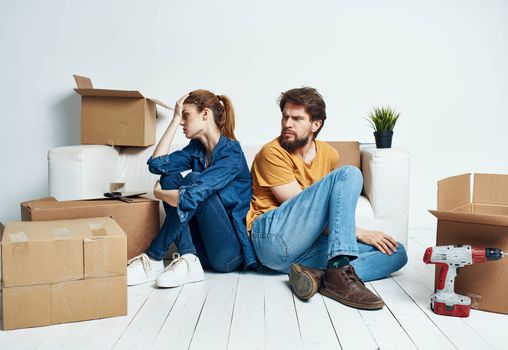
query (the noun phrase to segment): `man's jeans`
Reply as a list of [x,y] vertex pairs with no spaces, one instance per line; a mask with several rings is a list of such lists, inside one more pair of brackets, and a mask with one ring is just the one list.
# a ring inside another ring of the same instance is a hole
[[[362,174],[358,168],[351,166],[345,166],[335,170],[296,196],[284,202],[281,206],[258,217],[253,223],[251,236],[256,253],[262,264],[274,270],[287,273],[292,262],[315,268],[326,268],[328,260],[338,255],[349,255],[354,259],[351,263],[362,280],[367,281],[382,278],[399,269],[407,262],[407,256],[404,248],[400,242],[396,252],[389,256],[368,245],[356,241],[355,210],[363,184]],[[321,234],[328,227],[328,236]]]
[[[218,196],[215,192],[199,205],[194,215],[188,223],[181,223],[176,208],[171,206],[167,203],[163,202],[166,218],[158,234],[154,239],[146,253],[150,258],[162,261],[171,243],[176,243],[180,255],[191,253],[197,255],[205,268],[211,268],[220,272],[228,272],[238,269],[243,261],[242,251],[237,236],[229,218]],[[189,185],[197,180],[199,173],[191,172],[184,179],[180,174],[164,175],[160,179],[162,190],[177,189],[181,186]]]

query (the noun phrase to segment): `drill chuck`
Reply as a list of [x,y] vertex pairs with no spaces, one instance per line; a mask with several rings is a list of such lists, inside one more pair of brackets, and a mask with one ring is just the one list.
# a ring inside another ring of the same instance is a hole
[[505,254],[501,249],[497,248],[485,248],[485,253],[486,259],[490,261],[493,260],[499,260],[503,258]]

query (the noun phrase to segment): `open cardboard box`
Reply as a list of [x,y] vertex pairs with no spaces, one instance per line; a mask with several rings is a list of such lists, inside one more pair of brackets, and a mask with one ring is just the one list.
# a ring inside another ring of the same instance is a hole
[[153,98],[146,98],[138,91],[99,89],[94,88],[90,78],[74,75],[77,86],[76,92],[82,96],[81,115],[81,144],[101,144],[117,146],[149,146],[155,144],[156,138],[156,104],[171,110],[168,105]]
[[[429,211],[438,219],[436,245],[464,244],[482,247],[490,247],[501,248],[504,252],[508,252],[508,175],[486,174],[475,174],[471,196],[471,174],[464,174],[447,178],[438,182],[438,209]],[[502,313],[508,313],[508,257],[501,260],[466,266],[460,270],[455,282],[455,292],[472,297],[472,307],[477,309]],[[439,271],[436,267],[436,286]]]

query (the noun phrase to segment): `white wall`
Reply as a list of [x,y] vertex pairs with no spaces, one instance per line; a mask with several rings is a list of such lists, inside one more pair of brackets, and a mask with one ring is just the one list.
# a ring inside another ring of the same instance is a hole
[[[145,95],[173,103],[183,93],[198,88],[205,88],[231,96],[237,111],[237,135],[243,143],[258,143],[270,140],[279,133],[279,113],[275,101],[281,91],[306,84],[318,88],[327,101],[329,118],[320,139],[353,139],[372,143],[373,135],[364,117],[373,106],[392,105],[403,113],[395,130],[394,147],[407,148],[412,154],[410,227],[431,227],[435,220],[425,210],[435,208],[436,179],[464,172],[508,172],[508,154],[505,139],[508,128],[508,1],[437,1],[259,1],[103,1],[0,1],[0,75],[2,90],[0,94],[1,117],[0,156],[0,221],[19,219],[19,201],[47,196],[47,152],[50,147],[78,144],[80,99],[74,92],[73,73],[90,76],[97,87],[141,90]],[[170,115],[164,111],[161,122],[168,123]],[[180,134],[178,142],[185,142]]]

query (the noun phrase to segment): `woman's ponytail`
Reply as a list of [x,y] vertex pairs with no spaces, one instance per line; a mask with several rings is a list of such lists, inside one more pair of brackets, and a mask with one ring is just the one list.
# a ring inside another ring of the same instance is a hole
[[235,114],[233,106],[231,100],[227,96],[223,95],[217,95],[218,99],[222,103],[224,108],[222,115],[218,117],[223,120],[219,123],[216,124],[221,126],[221,132],[228,138],[232,140],[236,140],[234,133],[235,125]]

